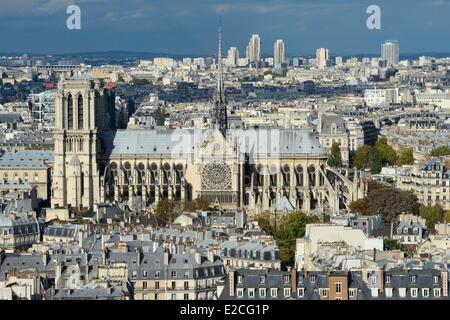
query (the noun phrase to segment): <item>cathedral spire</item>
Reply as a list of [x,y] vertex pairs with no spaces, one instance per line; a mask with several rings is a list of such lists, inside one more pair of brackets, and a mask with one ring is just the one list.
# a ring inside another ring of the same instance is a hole
[[222,53],[222,24],[220,19],[218,33],[218,48],[217,61],[218,65],[217,86],[214,99],[214,105],[212,115],[212,120],[214,127],[220,130],[225,137],[228,126],[227,119],[227,104],[225,92],[223,72]]
[[219,23],[218,38],[218,70],[217,89],[218,93],[223,94],[224,94],[224,86],[223,73],[222,52],[222,27],[221,18]]

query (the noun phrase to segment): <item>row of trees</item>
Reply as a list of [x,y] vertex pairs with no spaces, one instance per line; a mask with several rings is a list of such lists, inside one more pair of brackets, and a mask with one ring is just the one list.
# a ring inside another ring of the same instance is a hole
[[315,216],[309,216],[300,211],[297,211],[286,214],[279,215],[263,214],[257,216],[256,220],[261,228],[275,239],[280,250],[280,256],[283,266],[293,266],[294,262],[296,245],[296,239],[304,237],[306,224],[318,222],[320,220]]
[[430,152],[430,156],[435,157],[449,156],[450,154],[450,147],[446,146],[441,146],[434,149]]
[[172,223],[178,216],[182,212],[194,212],[200,210],[206,210],[210,207],[210,203],[206,200],[202,198],[198,198],[192,201],[185,201],[185,202],[163,199],[159,201],[155,210],[155,215],[164,221]]
[[370,169],[371,173],[374,174],[380,173],[383,166],[390,165],[408,165],[414,163],[413,149],[402,149],[398,154],[390,145],[388,145],[386,137],[380,137],[374,146],[365,145],[358,149],[355,154],[353,160],[353,166],[359,169]]
[[435,205],[430,207],[428,206],[421,205],[419,211],[421,217],[425,219],[426,219],[427,228],[431,230],[435,228],[433,227],[438,223],[446,222],[450,222],[450,209],[449,211],[445,211],[440,205]]

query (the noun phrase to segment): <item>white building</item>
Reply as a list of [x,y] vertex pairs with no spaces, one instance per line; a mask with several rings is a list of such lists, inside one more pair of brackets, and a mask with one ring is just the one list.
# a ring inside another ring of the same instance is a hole
[[326,68],[327,64],[327,60],[329,59],[329,50],[325,48],[318,48],[316,52],[317,65],[319,69],[323,69]]
[[236,47],[231,47],[228,51],[227,60],[227,64],[230,66],[237,66],[239,63],[239,52]]
[[284,40],[276,40],[275,44],[274,45],[274,66],[276,67],[286,63],[285,45],[283,41]]
[[376,106],[381,106],[389,104],[393,104],[400,103],[400,99],[399,92],[398,88],[392,88],[388,89],[366,89],[364,92],[364,101],[368,107]]
[[389,40],[382,44],[381,49],[381,58],[386,61],[387,66],[389,66],[398,65],[400,58],[400,46],[398,41],[393,41]]
[[254,34],[251,38],[247,47],[246,53],[247,59],[249,63],[258,62],[262,61],[261,60],[261,39],[258,34]]
[[304,257],[307,256],[316,255],[321,246],[324,245],[336,243],[344,243],[361,251],[377,249],[375,250],[383,251],[383,238],[368,238],[361,229],[355,229],[341,225],[329,224],[307,224],[304,238],[296,240],[296,256],[295,260],[299,269],[303,265]]

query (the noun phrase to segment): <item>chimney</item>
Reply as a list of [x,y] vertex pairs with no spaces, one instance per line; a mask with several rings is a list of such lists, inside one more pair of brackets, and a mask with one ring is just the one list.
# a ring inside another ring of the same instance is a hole
[[84,232],[83,230],[79,230],[78,233],[78,241],[80,249],[82,249],[84,245]]
[[169,264],[169,252],[165,251],[164,250],[163,257],[163,265],[166,266]]
[[212,263],[214,262],[214,254],[212,249],[210,249],[208,250],[208,254],[207,256],[208,260]]
[[443,271],[441,272],[442,286],[442,294],[444,297],[448,297],[448,273],[447,271]]
[[55,288],[57,289],[63,287],[64,283],[63,284],[63,279],[61,279],[62,271],[62,262],[54,260],[56,261],[55,272]]
[[195,252],[194,254],[194,258],[197,263],[200,264],[201,264],[201,254],[199,252]]
[[232,269],[231,268],[228,275],[229,283],[229,295],[230,297],[234,297],[235,293],[235,271]]
[[291,285],[292,293],[296,293],[297,291],[297,272],[296,268],[292,268],[291,271]]
[[385,283],[384,274],[384,269],[382,268],[380,268],[380,282],[379,280],[380,284],[380,292],[384,292],[384,281]]

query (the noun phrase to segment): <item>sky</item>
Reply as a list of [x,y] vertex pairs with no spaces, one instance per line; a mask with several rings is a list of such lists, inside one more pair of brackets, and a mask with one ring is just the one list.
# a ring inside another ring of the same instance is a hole
[[[400,41],[401,53],[450,52],[450,0],[0,0],[0,53],[8,52],[44,54],[115,51],[126,51],[175,54],[180,55],[207,55],[216,53],[218,20],[222,16],[224,54],[229,46],[237,46],[241,56],[245,56],[245,48],[252,34],[259,34],[262,39],[262,50],[264,54],[273,54],[273,43],[278,39],[284,39],[287,56],[314,53],[317,47],[328,47],[332,55],[339,54],[345,55],[379,53],[381,42],[391,39]],[[81,30],[69,30],[66,25],[67,7],[73,3],[81,8]],[[381,9],[381,30],[369,30],[365,24],[369,15],[366,11],[369,5],[378,5]]]

